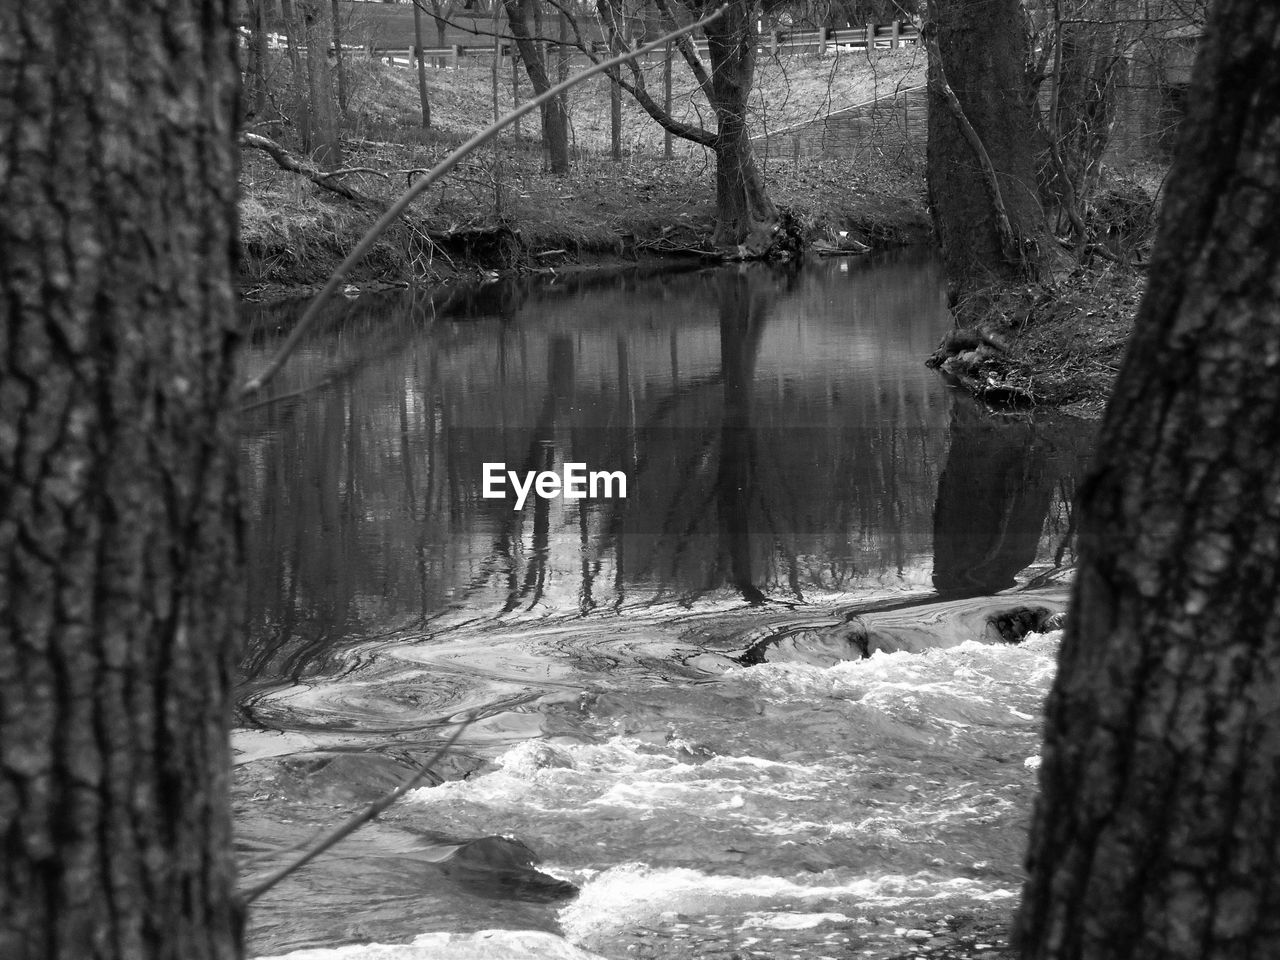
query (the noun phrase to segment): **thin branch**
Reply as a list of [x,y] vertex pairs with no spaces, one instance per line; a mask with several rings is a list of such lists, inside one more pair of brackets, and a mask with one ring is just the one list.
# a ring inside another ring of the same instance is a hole
[[346,258],[332,273],[320,291],[316,294],[282,346],[261,373],[249,380],[242,389],[242,398],[256,393],[274,376],[314,322],[326,300],[344,280],[349,271],[359,263],[382,234],[396,222],[414,199],[455,167],[467,156],[491,140],[506,127],[560,94],[592,76],[618,66],[661,46],[675,38],[702,27],[720,17],[728,7],[722,5],[706,17],[628,53],[594,65],[531,99],[472,137],[438,164],[426,175],[409,186],[365,234]]
[[344,823],[312,845],[297,858],[274,872],[241,894],[239,900],[242,905],[249,905],[290,875],[378,816],[410,790],[415,788],[425,779],[431,768],[458,740],[476,718],[472,717],[458,728],[445,743],[438,747],[411,778],[351,817]]

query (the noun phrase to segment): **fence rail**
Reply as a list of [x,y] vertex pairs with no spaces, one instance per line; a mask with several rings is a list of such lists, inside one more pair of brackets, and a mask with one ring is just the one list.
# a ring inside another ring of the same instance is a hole
[[[757,51],[769,55],[815,52],[824,57],[829,51],[879,49],[898,49],[918,46],[919,31],[915,24],[895,21],[888,24],[869,24],[860,28],[825,28],[809,31],[774,30],[760,34]],[[494,55],[495,44],[490,43],[422,48],[423,58],[439,61],[445,60],[455,67],[462,58]],[[374,46],[366,49],[374,56],[397,65],[412,65],[415,49],[411,47],[384,47]],[[547,39],[538,41],[550,52],[564,45],[578,53],[576,46]],[[504,40],[498,46],[499,56],[510,57],[514,43]],[[703,38],[694,41],[699,54],[707,55],[709,42]],[[605,41],[592,41],[593,53],[604,53],[609,49]]]

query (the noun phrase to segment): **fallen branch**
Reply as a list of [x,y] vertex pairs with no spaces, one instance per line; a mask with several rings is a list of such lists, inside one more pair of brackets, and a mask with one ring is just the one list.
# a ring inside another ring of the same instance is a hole
[[243,130],[238,137],[241,145],[258,149],[268,154],[281,169],[301,174],[320,187],[338,194],[351,201],[367,205],[379,205],[376,201],[331,179],[356,170],[342,170],[327,172],[321,170],[309,161],[293,153],[278,143],[264,136]]
[[320,291],[316,294],[280,349],[259,374],[248,381],[242,389],[242,398],[248,397],[262,388],[278,370],[318,316],[323,304],[344,280],[347,274],[366,254],[382,234],[395,223],[414,199],[455,167],[468,155],[491,140],[506,127],[560,94],[592,76],[623,64],[709,23],[723,15],[727,7],[721,6],[705,17],[633,50],[592,66],[531,99],[472,137],[405,190],[366,233],[347,257],[332,273]]

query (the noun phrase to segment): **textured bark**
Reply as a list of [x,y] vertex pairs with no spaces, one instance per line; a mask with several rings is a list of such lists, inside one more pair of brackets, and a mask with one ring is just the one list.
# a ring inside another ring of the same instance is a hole
[[1256,0],[1222,0],[1214,10],[1167,194],[1150,282],[1108,414],[1093,474],[1082,492],[1081,562],[1058,677],[1049,700],[1041,787],[1028,858],[1030,875],[1018,924],[1024,957],[1039,960],[1208,960],[1280,957],[1280,807],[1280,426],[1280,164],[1280,6]]
[[[1036,192],[1032,96],[1025,69],[1027,46],[1019,0],[930,0],[928,30],[936,38],[929,64],[929,104],[927,176],[933,216],[950,285],[959,293],[987,285],[992,280],[1034,278],[1058,260],[1056,248],[1048,234]],[[994,184],[986,173],[956,109],[956,105],[982,143],[994,169]],[[1013,238],[1002,237],[1002,223],[991,190],[997,190]],[[956,98],[949,103],[943,75]]]
[[227,735],[239,560],[235,507],[235,444],[230,420],[234,334],[236,8],[229,0],[179,0],[107,6],[48,0],[37,4],[0,4],[0,381],[0,805],[0,956],[8,960],[202,960],[240,956],[229,816]]
[[[535,39],[539,34],[532,24],[534,14],[533,5],[527,0],[503,0],[512,35],[516,38],[517,46],[536,96],[546,92],[552,85],[547,72],[544,54],[544,46]],[[568,120],[563,97],[556,97],[541,108],[543,145],[546,152],[551,173],[562,174],[569,171]]]

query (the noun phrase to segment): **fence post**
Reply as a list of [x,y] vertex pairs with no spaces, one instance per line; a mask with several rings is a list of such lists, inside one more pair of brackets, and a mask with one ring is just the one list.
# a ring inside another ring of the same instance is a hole
[[824,26],[819,28],[819,57],[825,57],[827,52],[828,40],[828,28]]
[[866,23],[866,39],[867,49],[869,53],[875,49],[875,44],[877,29],[877,25],[873,22]]
[[456,72],[460,66],[460,60],[462,56],[462,48],[459,44],[452,47],[451,59],[453,68]]

